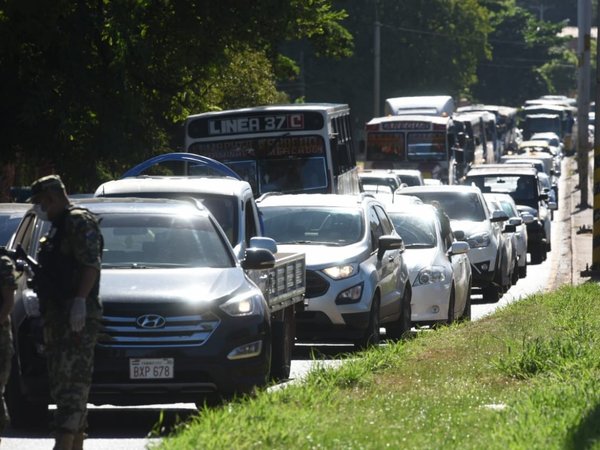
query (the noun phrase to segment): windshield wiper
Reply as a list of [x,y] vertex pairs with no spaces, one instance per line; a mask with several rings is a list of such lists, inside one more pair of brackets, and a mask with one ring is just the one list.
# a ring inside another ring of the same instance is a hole
[[411,244],[405,244],[405,248],[416,248],[420,249],[425,248],[431,248],[435,245],[432,244],[424,243],[415,243]]

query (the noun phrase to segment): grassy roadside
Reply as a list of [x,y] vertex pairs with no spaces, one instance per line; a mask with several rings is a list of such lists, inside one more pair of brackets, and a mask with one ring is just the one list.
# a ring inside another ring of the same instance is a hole
[[306,383],[268,394],[263,392],[254,397],[202,412],[160,443],[162,449],[229,449],[298,448],[352,449],[415,448],[505,449],[600,448],[600,287],[594,283],[577,287],[564,287],[550,294],[532,296],[479,321],[425,333],[408,342],[393,344],[356,355],[339,369],[317,369],[310,374]]

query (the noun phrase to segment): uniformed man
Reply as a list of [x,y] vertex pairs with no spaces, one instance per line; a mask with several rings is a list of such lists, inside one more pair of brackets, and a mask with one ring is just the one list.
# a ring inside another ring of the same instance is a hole
[[87,411],[86,407],[92,377],[94,352],[101,316],[101,304],[98,296],[102,245],[102,238],[96,217],[87,210],[71,204],[66,194],[65,187],[59,176],[51,175],[36,180],[31,187],[31,201],[34,205],[34,210],[40,218],[51,221],[52,226],[48,234],[41,239],[37,258],[40,267],[35,276],[35,288],[39,298],[41,311],[44,322],[44,335],[51,397],[57,405],[54,420],[56,437],[55,450],[74,450],[83,448],[84,433],[87,426]]
[[8,413],[4,399],[4,390],[9,378],[11,367],[11,362],[13,351],[10,316],[14,303],[15,276],[13,263],[11,259],[5,256],[0,256],[0,433],[1,435],[9,421]]

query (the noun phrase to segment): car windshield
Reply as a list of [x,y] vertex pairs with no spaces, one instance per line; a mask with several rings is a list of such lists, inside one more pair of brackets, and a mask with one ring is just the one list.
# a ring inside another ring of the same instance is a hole
[[403,239],[406,248],[433,248],[437,243],[433,218],[430,216],[420,216],[404,212],[387,212],[397,232]]
[[261,208],[266,236],[273,238],[278,244],[312,244],[342,246],[353,244],[360,241],[364,233],[363,218],[360,209],[303,206],[299,207],[279,206],[277,207],[265,207]]
[[134,214],[104,214],[100,223],[104,242],[102,268],[133,268],[212,267],[218,268],[233,267],[234,263],[225,243],[208,217]]
[[24,212],[20,213],[5,213],[0,216],[0,246],[6,246],[13,234],[16,230],[24,214]]
[[452,220],[483,221],[486,219],[484,207],[477,194],[472,192],[450,192],[435,191],[431,192],[410,192],[409,194],[419,197],[424,203],[431,204],[437,201],[443,210],[448,216]]

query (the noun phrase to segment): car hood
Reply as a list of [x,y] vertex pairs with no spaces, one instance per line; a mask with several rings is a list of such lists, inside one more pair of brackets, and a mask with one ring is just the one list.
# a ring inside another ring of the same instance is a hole
[[479,232],[490,232],[490,225],[488,221],[479,221],[451,220],[451,229],[454,231],[460,230],[464,232],[466,237]]
[[305,253],[306,267],[312,269],[319,269],[333,265],[351,262],[361,262],[368,257],[368,252],[365,246],[361,245],[352,245],[336,247],[337,246],[292,244],[284,245],[278,244],[278,252]]
[[172,301],[211,303],[227,297],[233,293],[250,285],[242,269],[238,267],[232,268],[204,268],[150,269],[103,269],[101,274],[100,295],[103,302],[133,303],[138,302],[142,303]]
[[438,248],[434,247],[435,248],[417,249],[406,248],[404,255],[404,259],[406,263],[411,279],[423,268],[436,264],[439,255]]

